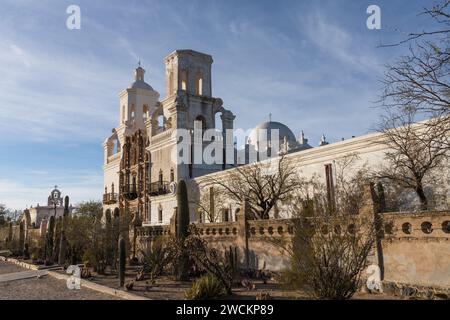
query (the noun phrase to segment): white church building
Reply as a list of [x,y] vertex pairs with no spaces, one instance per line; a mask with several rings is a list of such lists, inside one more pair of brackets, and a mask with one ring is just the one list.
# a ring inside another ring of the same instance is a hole
[[[305,177],[318,176],[332,190],[336,176],[336,161],[349,154],[357,154],[357,167],[365,165],[375,168],[383,163],[387,145],[380,143],[382,136],[377,133],[369,134],[329,144],[323,136],[318,146],[314,147],[310,145],[302,132],[298,137],[284,124],[271,120],[258,125],[250,132],[245,147],[241,150],[237,150],[233,136],[228,135],[225,131],[233,129],[234,114],[224,106],[222,99],[213,96],[211,67],[213,62],[212,56],[191,50],[177,50],[165,57],[166,79],[166,97],[160,100],[160,94],[151,87],[144,79],[145,70],[140,66],[135,70],[133,83],[119,94],[118,115],[118,125],[104,142],[104,190],[103,203],[105,212],[134,221],[140,225],[168,225],[176,207],[176,184],[181,179],[187,180],[189,185],[195,184],[202,192],[202,183],[212,176],[216,177],[227,173],[236,165],[251,162],[249,156],[254,151],[266,151],[270,148],[270,156],[276,156],[281,152],[287,153],[287,157],[296,162],[300,174]],[[210,164],[192,159],[196,148],[203,150],[216,141],[223,143],[224,149],[232,150],[231,156],[224,150],[222,157],[233,160],[230,162]],[[191,149],[181,156],[194,161],[183,163],[176,161],[180,155],[180,137],[177,131],[182,131],[190,133],[194,142]],[[217,133],[214,138],[199,142],[194,139],[198,128],[202,133],[212,129]],[[238,204],[229,204],[227,220],[234,221]],[[274,146],[270,144],[273,138],[269,135],[276,130],[278,134],[278,143]],[[448,182],[450,178],[448,170],[441,175]],[[191,221],[197,219],[195,212],[191,212]],[[219,113],[221,124],[216,123]],[[268,161],[257,157],[256,161]],[[281,213],[282,218],[289,213]]]

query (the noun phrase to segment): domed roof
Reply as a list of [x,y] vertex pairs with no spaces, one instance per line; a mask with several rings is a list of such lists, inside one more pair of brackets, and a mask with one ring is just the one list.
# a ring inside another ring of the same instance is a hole
[[145,69],[143,69],[140,65],[140,61],[139,63],[139,67],[135,69],[134,75],[135,77],[135,81],[131,84],[131,88],[137,88],[142,89],[153,90],[153,88],[147,83],[144,80]]
[[131,88],[138,88],[142,89],[153,90],[153,88],[147,83],[145,81],[137,80],[131,84]]
[[285,137],[290,146],[293,147],[297,145],[297,142],[295,136],[291,130],[285,125],[279,122],[273,121],[269,121],[260,124],[253,129],[250,134],[248,143],[254,145],[257,151],[258,149],[258,144],[270,141],[271,135],[274,131],[272,130],[278,130],[278,134],[280,143],[280,146],[284,141]]

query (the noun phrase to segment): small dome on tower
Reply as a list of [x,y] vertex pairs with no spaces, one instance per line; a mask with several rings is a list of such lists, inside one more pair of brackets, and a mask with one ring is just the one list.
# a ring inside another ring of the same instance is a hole
[[147,83],[144,80],[145,69],[143,69],[140,65],[140,61],[139,64],[138,68],[135,69],[134,74],[135,81],[131,84],[131,88],[136,88],[149,90],[153,90],[153,88]]

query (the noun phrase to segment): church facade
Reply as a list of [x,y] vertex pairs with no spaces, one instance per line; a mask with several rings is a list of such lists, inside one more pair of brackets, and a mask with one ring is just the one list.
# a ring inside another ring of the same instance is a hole
[[[211,68],[213,60],[211,56],[190,50],[177,50],[165,58],[166,74],[166,98],[159,100],[160,94],[144,81],[145,70],[139,66],[135,71],[133,83],[119,94],[119,125],[112,130],[112,135],[104,141],[104,186],[105,190],[103,198],[104,210],[110,210],[111,214],[120,215],[123,219],[136,225],[149,225],[168,224],[175,208],[176,182],[182,179],[189,179],[225,169],[224,164],[208,165],[201,162],[197,163],[190,161],[181,164],[173,159],[173,150],[177,148],[177,130],[182,129],[193,134],[196,126],[202,131],[216,128],[216,115],[220,114],[222,130],[233,129],[234,114],[225,108],[221,99],[212,96],[212,85]],[[203,141],[199,147],[204,148]]]

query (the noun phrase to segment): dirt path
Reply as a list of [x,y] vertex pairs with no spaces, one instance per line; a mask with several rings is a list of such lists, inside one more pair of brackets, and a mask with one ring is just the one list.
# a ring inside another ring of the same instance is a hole
[[[111,300],[109,299],[117,300],[119,298],[82,287],[80,290],[69,290],[66,285],[66,282],[62,280],[58,280],[49,276],[45,276],[41,278],[32,278],[0,283],[0,300]],[[23,268],[11,263],[0,261],[0,274],[6,274],[10,273],[28,271],[28,269]]]

